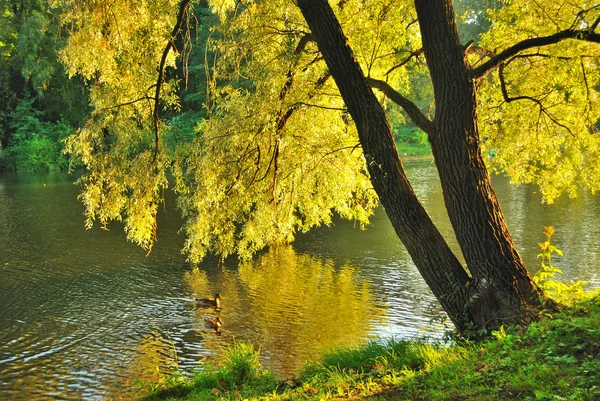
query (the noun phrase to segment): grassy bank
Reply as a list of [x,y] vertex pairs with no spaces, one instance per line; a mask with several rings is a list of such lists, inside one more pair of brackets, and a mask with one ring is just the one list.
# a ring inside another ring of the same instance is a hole
[[355,349],[341,349],[323,357],[320,362],[306,366],[296,378],[282,381],[260,368],[257,354],[250,345],[234,344],[226,353],[221,367],[199,373],[191,380],[173,376],[145,391],[151,391],[144,400],[234,400],[255,399],[278,400],[320,400],[351,399],[392,400],[600,400],[600,296],[590,300],[581,302],[524,329],[512,328],[494,333],[494,338],[485,342],[461,344],[450,347],[422,342],[409,342],[389,340],[385,342],[369,342]]

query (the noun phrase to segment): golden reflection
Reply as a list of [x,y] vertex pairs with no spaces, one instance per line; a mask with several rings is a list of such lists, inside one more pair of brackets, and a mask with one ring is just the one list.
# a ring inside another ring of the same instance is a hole
[[42,375],[22,375],[21,377],[13,378],[5,383],[7,385],[2,389],[9,392],[11,398],[7,398],[10,400],[36,400],[44,397],[43,393],[49,389],[55,393],[60,394],[67,389],[67,385],[56,377],[50,378],[45,377]]
[[[167,374],[171,373],[177,369],[177,355],[175,345],[171,343],[158,332],[153,332],[144,335],[140,340],[136,349],[133,361],[128,366],[127,372],[122,377],[132,378],[126,387],[135,387],[137,382],[160,382],[164,381]],[[123,400],[128,398],[126,394],[121,394],[120,396]]]
[[192,271],[185,273],[184,280],[191,288],[197,297],[201,297],[205,295],[213,294],[211,284],[210,286],[210,281],[206,272],[202,270],[198,269],[198,267],[194,267]]
[[284,373],[291,373],[305,362],[336,346],[354,344],[374,332],[375,325],[380,324],[384,318],[382,308],[377,308],[369,282],[359,280],[354,267],[346,265],[338,267],[328,260],[323,260],[304,254],[298,254],[290,247],[278,247],[270,250],[253,262],[242,263],[235,269],[224,268],[211,274],[195,269],[186,275],[185,280],[196,294],[213,294],[218,291],[223,297],[220,311],[208,308],[196,308],[198,322],[217,315],[222,319],[222,337],[217,340],[214,336],[206,336],[204,346],[209,350],[220,352],[220,347],[230,342],[232,338],[254,342],[260,347],[268,366]]

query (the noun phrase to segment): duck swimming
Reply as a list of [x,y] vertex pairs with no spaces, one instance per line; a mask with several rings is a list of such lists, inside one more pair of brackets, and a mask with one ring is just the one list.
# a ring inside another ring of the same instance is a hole
[[219,316],[214,316],[216,317],[205,317],[205,323],[207,327],[213,328],[218,331],[221,327],[224,324]]
[[206,297],[208,298],[195,298],[194,300],[196,304],[196,306],[203,307],[213,307],[217,309],[220,309],[220,301],[222,298],[220,294],[216,293],[214,298]]

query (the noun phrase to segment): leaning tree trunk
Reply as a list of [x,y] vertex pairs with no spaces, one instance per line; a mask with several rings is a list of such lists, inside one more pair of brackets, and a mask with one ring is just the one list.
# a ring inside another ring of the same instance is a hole
[[455,23],[454,11],[451,0],[415,0],[416,8],[422,36],[423,48],[433,83],[435,98],[435,117],[429,137],[441,181],[447,211],[472,278],[469,288],[475,302],[470,306],[478,327],[494,328],[505,323],[516,323],[529,320],[533,316],[531,309],[540,305],[540,295],[515,248],[490,180],[481,152],[477,122],[476,87],[465,59],[465,50],[460,42]]
[[391,130],[384,111],[369,86],[347,42],[340,25],[326,0],[298,0],[297,4],[301,10],[356,125],[373,186],[397,234],[404,244],[421,274],[459,331],[463,331],[471,326],[473,319],[467,308],[468,302],[467,284],[469,277],[431,220],[417,198],[407,178],[399,158]]

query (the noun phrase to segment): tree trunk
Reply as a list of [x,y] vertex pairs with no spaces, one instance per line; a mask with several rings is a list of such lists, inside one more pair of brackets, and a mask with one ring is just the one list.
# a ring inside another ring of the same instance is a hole
[[435,95],[435,117],[429,137],[441,181],[447,211],[472,278],[469,288],[472,298],[476,300],[470,307],[477,327],[495,328],[502,324],[527,321],[534,316],[531,309],[540,306],[540,295],[514,245],[492,186],[481,152],[477,122],[476,87],[465,59],[465,53],[456,29],[454,12],[451,0],[414,0],[421,31],[424,52],[431,76]]
[[491,184],[481,153],[477,125],[476,88],[457,33],[451,0],[415,0],[423,41],[423,47],[434,87],[436,106],[435,120],[426,127],[441,180],[447,210],[471,275],[470,279],[448,247],[416,197],[402,167],[384,111],[373,94],[349,46],[338,22],[327,0],[296,0],[302,12],[356,125],[373,185],[391,222],[425,280],[449,315],[459,331],[487,329],[496,329],[503,324],[527,322],[536,315],[533,309],[540,306],[541,295],[533,283],[513,243]]
[[399,158],[391,130],[384,111],[369,86],[348,44],[337,19],[326,0],[298,0],[297,3],[305,18],[352,117],[355,122],[372,182],[382,204],[397,234],[402,241],[421,274],[459,331],[469,328],[473,319],[468,310],[469,296],[467,286],[469,276],[454,255],[418,200],[407,178]]

